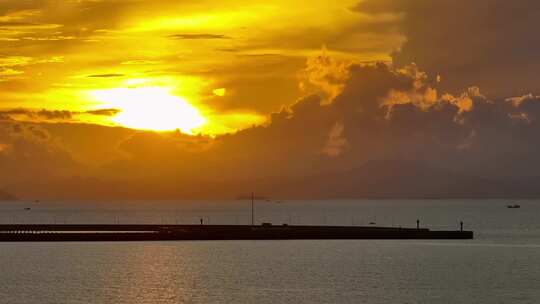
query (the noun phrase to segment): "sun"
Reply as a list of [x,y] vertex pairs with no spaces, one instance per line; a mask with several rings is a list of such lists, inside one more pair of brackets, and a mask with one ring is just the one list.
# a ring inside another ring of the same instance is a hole
[[171,94],[169,89],[158,87],[139,87],[135,88],[118,88],[103,90],[98,90],[91,92],[93,97],[107,107],[115,108],[121,111],[111,119],[118,124],[129,128],[162,131],[166,131],[179,129],[184,133],[192,134],[195,129],[200,127],[206,123],[206,119],[184,98]]

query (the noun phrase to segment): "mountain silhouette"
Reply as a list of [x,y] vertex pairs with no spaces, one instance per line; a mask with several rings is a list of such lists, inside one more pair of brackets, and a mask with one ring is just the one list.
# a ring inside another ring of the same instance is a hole
[[16,198],[12,195],[4,191],[0,190],[0,200],[15,200]]

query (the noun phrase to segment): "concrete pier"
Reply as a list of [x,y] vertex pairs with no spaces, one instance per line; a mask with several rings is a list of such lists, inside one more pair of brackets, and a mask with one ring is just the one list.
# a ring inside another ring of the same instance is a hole
[[355,226],[305,226],[277,225],[264,224],[259,226],[243,225],[66,225],[37,225],[26,224],[22,225],[0,225],[0,242],[57,242],[80,241],[168,241],[191,240],[236,240],[311,239],[473,239],[473,231],[432,231],[426,228],[363,227]]

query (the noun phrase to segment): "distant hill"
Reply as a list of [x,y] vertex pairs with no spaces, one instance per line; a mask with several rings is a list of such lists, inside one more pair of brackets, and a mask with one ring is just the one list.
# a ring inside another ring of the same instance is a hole
[[[21,183],[18,188],[14,185],[13,191],[28,199],[38,197],[45,199],[140,199],[144,200],[161,199],[220,199],[249,198],[252,191],[256,193],[258,199],[265,197],[284,199],[345,199],[350,198],[371,199],[430,198],[540,198],[540,177],[498,178],[472,176],[459,172],[432,166],[421,162],[401,160],[378,160],[367,162],[358,167],[343,171],[325,172],[309,176],[293,178],[289,177],[273,177],[246,180],[237,179],[230,175],[226,175],[220,180],[183,179],[157,180],[152,178],[142,179],[109,181],[96,179],[78,178],[51,180],[38,184]],[[0,191],[0,199],[15,199],[11,195]]]
[[258,188],[263,189],[264,193],[270,193],[276,197],[309,198],[430,198],[497,198],[512,197],[517,198],[540,197],[540,178],[498,179],[492,179],[465,175],[461,173],[433,167],[422,163],[398,160],[381,160],[377,161],[370,161],[359,167],[346,171],[321,174],[300,179],[292,180],[270,181],[255,186]]
[[12,195],[8,193],[1,190],[0,191],[0,200],[15,200],[16,198]]

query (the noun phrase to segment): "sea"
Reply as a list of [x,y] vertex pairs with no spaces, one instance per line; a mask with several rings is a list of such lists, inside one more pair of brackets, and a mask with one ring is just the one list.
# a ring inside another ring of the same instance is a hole
[[[415,227],[418,219],[421,226],[435,230],[458,230],[461,221],[465,230],[474,230],[474,240],[306,240],[228,241],[22,243],[0,243],[0,303],[12,304],[25,303],[123,303],[127,304],[166,303],[540,303],[540,200],[469,200],[465,199],[403,200],[329,200],[307,201],[256,199],[253,210],[255,224],[334,225]],[[94,223],[143,224],[199,224],[202,218],[205,225],[220,224],[251,224],[251,202],[247,200],[206,201],[0,201],[0,224],[23,223],[89,224]],[[508,209],[508,204],[519,204],[522,208]]]

